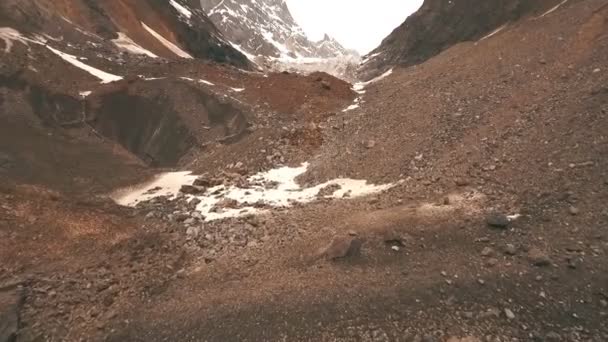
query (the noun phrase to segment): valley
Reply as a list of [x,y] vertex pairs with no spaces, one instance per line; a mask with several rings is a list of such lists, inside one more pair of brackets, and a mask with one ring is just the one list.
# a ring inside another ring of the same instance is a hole
[[0,4],[0,342],[27,341],[390,341],[421,342],[608,341],[608,42],[608,5],[604,0],[482,1],[427,1],[373,51],[361,58],[329,36],[322,43],[309,40],[292,17],[284,1],[119,0],[99,2],[84,0],[3,0]]

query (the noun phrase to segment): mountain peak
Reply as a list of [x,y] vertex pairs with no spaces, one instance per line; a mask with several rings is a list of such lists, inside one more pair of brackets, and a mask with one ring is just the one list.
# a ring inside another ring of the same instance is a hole
[[327,34],[325,34],[323,41],[328,43],[321,46],[319,42],[312,41],[305,35],[304,31],[293,18],[285,0],[201,0],[200,3],[202,8],[226,38],[252,58],[263,57],[274,59],[325,58],[337,57],[346,54],[347,50]]

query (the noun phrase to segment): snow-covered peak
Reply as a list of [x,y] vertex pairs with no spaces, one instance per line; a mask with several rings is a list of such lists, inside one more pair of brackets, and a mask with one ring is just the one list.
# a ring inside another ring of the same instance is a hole
[[290,12],[285,0],[200,0],[201,6],[225,37],[245,51],[248,55],[266,57],[277,59],[326,58],[341,56],[348,53],[336,40],[328,36],[322,42],[314,42],[308,39],[301,27],[297,24]]

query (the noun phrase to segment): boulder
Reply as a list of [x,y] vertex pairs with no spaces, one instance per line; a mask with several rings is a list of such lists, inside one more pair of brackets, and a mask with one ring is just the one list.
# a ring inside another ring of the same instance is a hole
[[16,285],[0,288],[0,342],[11,342],[16,341],[17,334],[20,323],[20,313],[23,302],[23,292],[21,287]]
[[487,225],[494,228],[505,229],[509,226],[510,222],[509,218],[505,215],[500,213],[499,213],[494,212],[487,215],[486,220]]
[[180,192],[185,193],[183,194],[197,195],[201,195],[205,193],[207,189],[205,187],[193,185],[184,185],[180,188]]
[[553,263],[547,253],[538,248],[531,248],[528,254],[528,258],[533,265],[539,267],[544,267],[549,266]]
[[322,255],[329,260],[334,260],[359,255],[362,244],[362,241],[356,237],[350,236],[336,236],[327,247],[323,249]]

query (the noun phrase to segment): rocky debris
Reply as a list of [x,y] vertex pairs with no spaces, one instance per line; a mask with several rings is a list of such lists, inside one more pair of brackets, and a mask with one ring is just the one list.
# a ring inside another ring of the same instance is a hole
[[224,211],[226,209],[238,209],[240,205],[238,201],[233,199],[226,198],[215,204],[213,208],[209,211],[215,213],[220,213]]
[[482,250],[481,255],[484,257],[491,257],[495,256],[496,253],[495,252],[491,247],[486,247]]
[[569,257],[566,259],[567,265],[567,267],[571,269],[577,269],[582,262],[583,261],[579,258],[573,257]]
[[364,147],[368,149],[373,149],[376,145],[376,141],[374,140],[369,140],[364,143]]
[[345,258],[359,255],[362,244],[362,240],[356,237],[350,236],[335,236],[327,247],[323,249],[320,254],[329,260],[333,260]]
[[170,221],[181,222],[185,222],[190,219],[190,215],[186,212],[179,211],[175,211],[175,212],[169,216]]
[[449,342],[482,342],[482,340],[476,337],[470,336],[461,338],[457,337],[451,337],[446,341]]
[[550,332],[545,335],[545,341],[548,342],[558,342],[562,341],[562,339],[561,335],[555,332]]
[[570,206],[569,209],[569,213],[573,216],[579,215],[580,211],[577,207],[573,206]]
[[207,190],[205,187],[192,185],[184,185],[180,188],[180,192],[191,195],[200,195],[204,194]]
[[515,245],[511,244],[507,244],[504,249],[504,253],[508,255],[513,256],[517,254],[517,249]]
[[318,198],[323,198],[331,196],[337,191],[341,189],[341,186],[338,184],[331,184],[327,186],[322,188],[317,195]]
[[464,178],[457,178],[454,182],[457,186],[461,187],[465,187],[470,185],[471,184],[470,181]]
[[540,267],[544,267],[549,266],[553,263],[552,262],[548,254],[542,250],[536,247],[534,247],[529,250],[528,254],[528,258],[531,263],[535,266]]
[[512,310],[505,308],[504,311],[504,313],[507,319],[512,320],[516,317]]
[[414,239],[408,234],[403,232],[398,229],[389,229],[382,231],[380,235],[382,239],[385,243],[393,246],[404,247]]
[[486,222],[489,226],[494,228],[505,229],[509,226],[510,222],[509,218],[505,215],[500,213],[494,212],[491,213],[486,216]]
[[23,295],[23,288],[19,285],[10,285],[8,286],[0,287],[0,342],[11,342],[16,340],[20,324],[20,316],[24,298]]
[[189,238],[196,238],[200,235],[202,231],[202,227],[196,227],[192,226],[187,229],[186,234],[188,237]]
[[195,186],[209,188],[224,184],[221,178],[215,178],[208,175],[210,174],[203,174],[196,179],[193,184]]
[[485,266],[489,268],[495,267],[499,262],[499,260],[495,258],[488,258],[484,263]]
[[501,312],[498,308],[494,307],[491,307],[484,311],[483,311],[479,314],[479,318],[483,319],[492,318],[499,318],[501,313]]
[[[544,32],[545,20],[539,20],[527,31],[528,21],[520,23],[512,40],[491,42],[497,54],[470,43],[456,48],[466,55],[467,64],[484,66],[477,70],[462,66],[451,50],[421,68],[396,71],[392,79],[369,88],[366,100],[372,105],[361,111],[361,120],[346,123],[356,128],[344,131],[354,137],[333,149],[318,151],[339,160],[338,166],[322,170],[324,162],[314,164],[309,178],[329,180],[330,173],[359,175],[372,181],[413,177],[381,198],[382,210],[374,210],[366,200],[334,203],[327,208],[320,203],[292,210],[272,212],[255,223],[242,218],[204,224],[197,222],[186,197],[141,206],[141,213],[165,220],[169,215],[190,214],[184,222],[151,220],[122,223],[118,214],[101,222],[122,236],[107,243],[104,233],[94,237],[103,245],[110,245],[118,257],[88,252],[84,258],[107,260],[108,274],[98,275],[102,265],[69,264],[63,261],[46,266],[34,252],[14,253],[16,272],[29,271],[29,262],[55,280],[51,286],[36,286],[32,294],[45,299],[32,301],[32,314],[26,324],[50,333],[39,340],[64,340],[61,329],[67,325],[75,341],[81,337],[78,321],[106,333],[128,321],[131,327],[142,326],[153,340],[158,322],[162,330],[174,320],[189,319],[189,311],[169,317],[165,299],[175,306],[196,296],[192,309],[217,303],[202,320],[201,335],[184,338],[207,340],[219,335],[232,339],[230,328],[268,322],[267,340],[279,336],[289,340],[359,340],[332,336],[335,318],[324,319],[326,312],[339,312],[338,334],[351,334],[339,328],[362,324],[379,340],[388,340],[377,330],[386,329],[388,339],[400,339],[405,327],[412,327],[419,342],[427,330],[446,329],[449,333],[423,337],[440,341],[451,334],[489,334],[483,342],[543,340],[548,328],[574,341],[607,341],[601,319],[607,317],[597,292],[606,290],[601,278],[605,271],[606,234],[602,231],[607,215],[601,214],[606,176],[604,162],[596,153],[602,149],[602,128],[601,111],[605,98],[590,99],[587,91],[592,84],[587,69],[581,72],[584,81],[575,81],[578,70],[572,70],[568,84],[553,85],[553,56],[540,73],[536,71],[538,56],[530,56],[520,41],[534,41],[534,51],[548,48],[536,42],[534,29],[549,37],[558,31]],[[416,243],[407,243],[407,252],[396,254],[380,241],[370,241],[383,248],[364,248],[365,261],[353,268],[323,263],[312,265],[298,258],[327,232],[321,230],[327,223],[340,225],[342,220],[349,221],[335,230],[354,229],[365,239],[375,226],[396,224],[416,235]],[[461,190],[464,199],[457,208],[434,207],[431,215],[412,219],[401,201],[439,199],[454,187],[454,175],[465,175],[476,186]],[[524,207],[526,218],[510,231],[493,232],[475,224],[481,208],[511,208]],[[182,277],[185,265],[164,261],[186,247],[185,262],[201,262],[201,293],[192,293],[192,288],[167,283],[164,275]],[[527,269],[527,245],[547,246],[560,266],[545,270]],[[241,174],[226,165],[238,158],[257,171],[238,144],[205,152],[218,159],[216,167]],[[482,245],[473,241],[483,242],[500,252],[507,241],[521,248],[521,258],[502,257],[495,269],[484,269],[482,265],[499,262],[496,258],[479,258]],[[11,249],[25,230],[13,216],[0,215],[0,239]],[[584,270],[568,271],[558,249],[579,242],[586,262]],[[243,297],[266,303],[256,311],[255,322],[242,322]],[[511,308],[518,317],[508,322],[502,310],[482,321],[477,314],[493,305]],[[127,310],[143,305],[157,312],[160,322],[141,320]],[[578,156],[597,161],[596,167],[555,170]],[[295,313],[280,306],[279,324],[273,324],[277,306],[293,300],[290,293],[301,294]],[[574,202],[586,211],[574,221],[570,220],[567,207]],[[555,193],[575,189],[580,198],[563,202]],[[365,162],[386,149],[396,160],[384,161]],[[378,150],[365,151],[360,142],[378,138]],[[116,325],[106,322],[105,314],[117,310],[122,317]],[[554,20],[560,35],[571,29],[570,21]],[[401,102],[399,88],[414,94],[417,100]],[[254,146],[262,158],[275,152],[267,146]],[[288,161],[310,160],[308,154],[294,156],[281,152]],[[53,236],[25,236],[53,246]],[[441,122],[439,126],[414,115],[419,111]],[[46,233],[48,214],[45,206],[32,206],[46,209],[39,215]],[[580,5],[569,1],[567,7],[597,7],[598,0]],[[394,112],[402,116],[403,128],[389,121]],[[437,283],[439,265],[451,274]],[[574,61],[586,66],[584,46]],[[69,277],[55,279],[53,273],[68,268]],[[280,328],[283,321],[298,322],[293,330]],[[321,317],[317,319],[319,293],[323,302],[335,307],[320,307]],[[484,165],[497,165],[496,173],[483,173]],[[523,96],[514,96],[510,84],[523,89]],[[6,200],[11,210],[20,211],[25,207]],[[167,224],[167,234],[158,235],[156,226]],[[413,154],[424,153],[424,159],[410,164]],[[245,337],[256,340],[256,328],[246,331]],[[417,82],[429,97],[414,93]],[[377,105],[378,101],[397,103],[390,108]],[[67,249],[66,260],[82,248]],[[2,262],[0,274],[14,272]],[[479,49],[488,62],[474,58]],[[158,337],[172,340],[172,330]],[[119,241],[138,241],[134,248]],[[434,180],[423,188],[418,180]],[[572,11],[579,23],[587,20]],[[224,304],[225,293],[235,300]],[[301,329],[321,323],[320,329]],[[311,336],[292,336],[295,330]],[[212,332],[206,335],[204,324],[210,325]],[[558,48],[562,52],[571,50],[569,45]],[[461,108],[459,117],[448,114]],[[81,340],[102,340],[89,335]],[[531,84],[537,76],[541,87]],[[569,95],[577,105],[566,103]],[[444,286],[458,275],[452,286]],[[352,301],[361,295],[365,302]],[[575,138],[581,132],[587,140]],[[522,59],[514,61],[511,52]],[[595,61],[603,62],[601,52]],[[177,244],[166,244],[177,237]]]
[[155,187],[153,188],[152,188],[145,192],[144,195],[151,195],[155,194],[161,190],[162,190],[162,187]]

